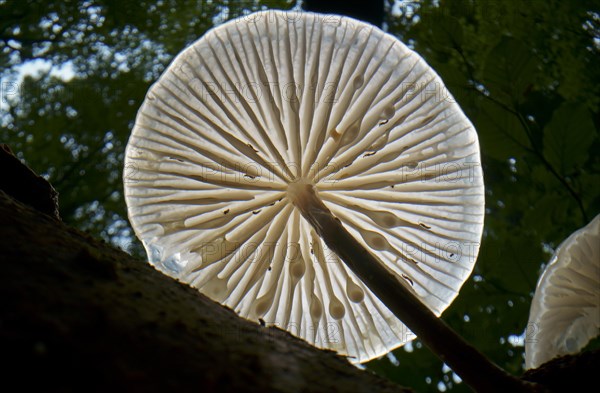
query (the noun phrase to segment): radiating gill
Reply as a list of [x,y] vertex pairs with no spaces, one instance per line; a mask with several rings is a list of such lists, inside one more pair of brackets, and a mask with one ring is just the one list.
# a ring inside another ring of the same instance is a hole
[[255,260],[252,264],[252,268],[244,274],[247,276],[250,272],[250,276],[246,281],[244,292],[248,292],[253,287],[261,280],[266,279],[264,277],[269,265],[273,262],[278,252],[283,252],[280,248],[285,246],[279,241],[282,236],[287,236],[287,230],[285,229],[292,207],[288,205],[276,218],[268,230],[267,235]]
[[234,202],[229,209],[213,211],[186,218],[184,222],[184,225],[189,228],[210,228],[219,227],[239,216],[268,206],[272,203],[278,201],[285,194],[278,192],[273,193],[263,193],[256,196],[252,200]]
[[[281,285],[280,280],[282,271],[284,267],[287,256],[287,246],[284,244],[288,243],[284,241],[278,243],[275,247],[268,270],[269,273],[265,273],[265,277],[263,281],[262,286],[267,288],[264,294],[257,299],[254,310],[256,316],[263,316],[277,304],[276,297]],[[285,228],[281,237],[280,240],[287,240],[288,236],[288,229]]]
[[343,317],[345,313],[345,309],[343,305],[335,295],[332,284],[332,278],[330,274],[328,263],[333,261],[327,261],[325,256],[321,239],[314,230],[311,230],[312,245],[314,252],[314,254],[321,268],[324,278],[325,289],[330,302],[329,307],[330,315],[335,319],[339,319]]

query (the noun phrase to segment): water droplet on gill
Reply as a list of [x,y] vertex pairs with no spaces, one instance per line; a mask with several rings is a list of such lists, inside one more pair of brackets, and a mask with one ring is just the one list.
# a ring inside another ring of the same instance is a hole
[[360,231],[361,235],[367,244],[371,248],[379,251],[388,250],[390,246],[386,239],[380,234],[376,232],[362,229]]
[[392,213],[385,211],[378,211],[364,210],[364,213],[380,227],[389,228],[396,227],[401,225],[405,222]]
[[254,308],[254,312],[256,317],[261,317],[265,315],[271,308],[273,304],[273,291],[271,291],[257,299]]
[[343,318],[345,314],[345,308],[341,301],[335,297],[332,297],[329,306],[329,313],[334,319],[338,320]]
[[219,279],[218,277],[215,277],[209,281],[203,286],[202,285],[201,291],[214,300],[221,302],[225,300],[227,293],[227,281],[223,279]]
[[244,176],[248,178],[253,179],[257,178],[261,176],[261,171],[258,165],[244,165],[243,170]]
[[361,288],[349,278],[348,279],[346,285],[346,292],[350,300],[355,303],[358,303],[364,300],[364,292],[362,288]]
[[311,317],[313,320],[313,322],[320,320],[323,312],[323,309],[321,301],[313,294],[311,296],[310,306],[310,310],[309,310]]
[[298,243],[295,243],[298,251],[292,257],[290,264],[289,270],[292,277],[296,282],[302,278],[305,274],[306,268],[304,261],[300,252]]
[[382,113],[383,119],[384,120],[388,119],[387,120],[391,119],[394,115],[395,113],[395,109],[393,105],[392,105],[385,108]]
[[254,314],[258,316],[264,316],[268,310],[270,306],[266,301],[264,301],[256,303],[255,307]]
[[353,86],[355,90],[357,90],[362,86],[364,82],[364,77],[361,75],[359,75],[355,77],[353,81]]

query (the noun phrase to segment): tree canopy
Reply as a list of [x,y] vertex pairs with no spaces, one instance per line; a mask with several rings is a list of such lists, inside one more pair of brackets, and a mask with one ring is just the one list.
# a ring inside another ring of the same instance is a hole
[[[511,373],[522,373],[524,340],[535,339],[536,325],[527,326],[529,306],[539,273],[558,244],[600,212],[600,4],[596,1],[487,1],[388,1],[384,27],[418,52],[434,68],[477,129],[480,139],[486,187],[486,219],[480,254],[473,274],[443,318],[463,337]],[[142,257],[144,253],[128,224],[122,188],[123,153],[136,113],[148,88],[178,52],[216,24],[261,8],[299,9],[295,1],[226,1],[150,0],[128,1],[104,0],[0,0],[0,140],[6,143],[34,170],[44,175],[60,193],[62,219]],[[466,391],[466,387],[417,341],[394,352],[394,356],[367,363],[368,368],[419,391]]]

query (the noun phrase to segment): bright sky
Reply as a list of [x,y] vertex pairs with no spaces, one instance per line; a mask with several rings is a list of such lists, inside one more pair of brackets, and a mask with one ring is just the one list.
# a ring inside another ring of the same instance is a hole
[[34,78],[39,78],[44,74],[50,72],[50,75],[61,79],[64,81],[69,81],[75,77],[75,71],[72,62],[69,61],[58,66],[54,65],[49,61],[41,59],[35,59],[15,66],[0,73],[0,116],[2,112],[8,109],[8,102],[12,100],[18,99],[23,81],[26,76],[30,76]]

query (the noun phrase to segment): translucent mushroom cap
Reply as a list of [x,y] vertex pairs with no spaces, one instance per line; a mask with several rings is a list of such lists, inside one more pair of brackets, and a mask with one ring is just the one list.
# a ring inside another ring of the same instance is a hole
[[266,11],[231,21],[211,30],[177,56],[157,82],[150,89],[138,114],[126,152],[124,179],[130,222],[147,250],[150,263],[164,273],[197,288],[203,294],[234,309],[239,315],[287,330],[317,346],[337,351],[360,363],[382,355],[415,337],[322,241],[292,202],[293,183],[313,184],[319,196],[345,227],[398,277],[399,285],[407,285],[438,316],[453,300],[474,266],[482,230],[484,210],[484,194],[478,142],[475,130],[433,70],[421,58],[395,38],[370,25],[342,16]]
[[573,233],[559,246],[539,280],[532,302],[529,318],[525,349],[526,368],[536,368],[555,357],[578,352],[593,338],[600,334],[600,214],[586,226]]

